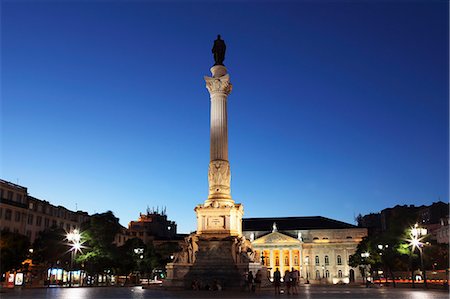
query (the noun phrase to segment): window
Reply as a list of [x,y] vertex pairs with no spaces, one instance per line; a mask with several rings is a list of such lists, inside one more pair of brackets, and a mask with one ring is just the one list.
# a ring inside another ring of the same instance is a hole
[[285,255],[284,260],[284,265],[286,266],[290,266],[289,263],[289,256]]
[[319,240],[319,238],[318,237],[314,237],[313,240]]
[[22,203],[22,194],[16,194],[16,200],[18,203]]
[[338,255],[337,258],[337,265],[342,265],[342,259],[340,255]]
[[294,255],[294,265],[297,266],[298,266],[298,255]]
[[10,209],[6,209],[5,212],[5,220],[11,220],[12,216],[12,211]]
[[0,199],[3,199],[3,189],[0,189]]
[[325,265],[329,265],[329,258],[327,254],[325,257]]
[[325,277],[328,278],[329,278],[330,275],[329,270],[326,270],[325,273]]
[[317,267],[320,263],[319,256],[315,256],[315,264]]
[[16,222],[20,222],[20,214],[21,216],[20,212],[17,212],[16,210],[15,215],[15,220]]
[[33,218],[34,218],[33,214],[28,214],[28,222],[26,222],[30,225],[34,224],[33,223]]
[[338,277],[341,278],[342,278],[342,271],[340,270],[338,270]]
[[12,191],[8,191],[7,194],[7,199],[12,201],[13,199],[13,192]]
[[57,227],[57,221],[56,220],[52,220],[52,227]]
[[316,270],[315,274],[316,272],[316,278],[317,280],[321,278],[320,275],[320,271],[318,270]]
[[66,225],[66,230],[69,231],[70,231],[70,225],[68,222]]
[[280,266],[279,256],[276,256],[275,261],[275,266]]
[[37,216],[36,219],[36,224],[37,226],[41,226],[42,218],[41,216]]
[[33,202],[29,202],[29,209],[33,210],[32,209],[34,208],[34,206]]
[[44,219],[44,224],[45,228],[48,228],[49,226],[49,219],[47,218]]
[[352,237],[351,236],[347,236],[346,239],[352,239]]

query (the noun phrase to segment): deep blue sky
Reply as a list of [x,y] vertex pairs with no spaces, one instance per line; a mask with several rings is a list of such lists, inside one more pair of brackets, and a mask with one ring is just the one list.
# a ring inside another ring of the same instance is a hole
[[232,172],[232,196],[245,206],[245,217],[274,216],[324,216],[352,223],[355,215],[373,212],[399,204],[429,204],[440,199],[448,202],[448,1],[346,1],[264,2],[211,2],[94,1],[2,1],[1,16],[2,178],[28,187],[31,195],[71,209],[79,208],[90,213],[112,210],[125,226],[149,206],[166,206],[169,217],[177,222],[182,233],[194,230],[196,221],[193,207],[207,198],[207,171],[209,160],[209,96],[203,80],[213,62],[211,46],[219,32],[227,43],[226,64],[234,87],[228,103],[229,125],[229,154]]

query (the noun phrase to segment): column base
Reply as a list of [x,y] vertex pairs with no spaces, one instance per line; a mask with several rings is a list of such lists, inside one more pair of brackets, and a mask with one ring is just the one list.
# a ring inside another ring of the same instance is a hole
[[207,235],[212,238],[216,237],[235,236],[242,236],[242,226],[243,206],[240,204],[235,204],[231,199],[231,202],[214,201],[210,204],[198,205],[194,210],[197,215],[197,235]]

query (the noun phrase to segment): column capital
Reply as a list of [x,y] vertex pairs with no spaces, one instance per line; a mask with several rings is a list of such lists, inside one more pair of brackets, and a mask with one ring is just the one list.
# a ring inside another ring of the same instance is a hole
[[208,90],[211,96],[218,93],[223,94],[227,96],[231,93],[232,89],[232,85],[229,78],[229,74],[226,74],[222,76],[217,78],[205,76],[204,77],[206,83],[206,87]]

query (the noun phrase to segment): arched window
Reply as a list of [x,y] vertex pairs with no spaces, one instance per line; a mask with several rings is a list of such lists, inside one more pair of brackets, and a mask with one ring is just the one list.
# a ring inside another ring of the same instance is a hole
[[297,266],[298,266],[298,255],[294,255],[294,265]]
[[275,258],[275,266],[279,266],[280,264],[279,258],[277,255]]
[[330,276],[329,271],[330,270],[326,270],[325,273],[325,277],[328,278],[329,278],[329,274]]
[[340,270],[338,270],[338,277],[341,278],[342,278],[342,271]]
[[319,240],[319,238],[318,237],[314,237],[313,240]]
[[318,270],[316,270],[316,279],[320,279],[320,271]]
[[329,258],[327,254],[325,257],[325,265],[329,265]]
[[342,259],[340,255],[338,255],[337,258],[337,265],[342,265]]
[[284,260],[284,265],[286,266],[290,266],[289,263],[289,256],[285,255]]
[[319,266],[318,265],[320,264],[319,257],[320,256],[315,256],[315,265]]

